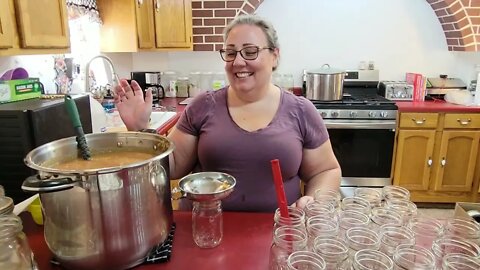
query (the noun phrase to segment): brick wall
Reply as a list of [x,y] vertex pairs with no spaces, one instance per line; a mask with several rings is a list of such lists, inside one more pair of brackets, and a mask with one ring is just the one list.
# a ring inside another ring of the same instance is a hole
[[[193,34],[194,51],[215,51],[220,49],[223,44],[223,39],[222,35],[224,27],[234,18],[240,14],[253,13],[256,9],[264,0],[192,0]],[[480,51],[480,0],[426,0],[435,12],[443,28],[447,42],[449,51]],[[295,4],[293,0],[291,4]]]

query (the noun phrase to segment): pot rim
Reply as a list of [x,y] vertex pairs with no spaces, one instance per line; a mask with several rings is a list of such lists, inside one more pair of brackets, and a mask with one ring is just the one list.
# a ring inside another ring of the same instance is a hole
[[67,170],[57,169],[41,165],[35,162],[33,158],[46,148],[51,148],[53,149],[56,144],[60,147],[76,141],[76,137],[74,136],[61,139],[50,142],[37,147],[29,152],[24,159],[24,163],[29,167],[40,172],[55,175],[62,175],[67,176],[71,175],[75,176],[80,175],[91,175],[106,174],[143,166],[148,163],[160,160],[172,153],[175,148],[172,141],[166,137],[158,134],[130,131],[124,132],[116,132],[94,133],[84,135],[87,139],[90,137],[113,136],[112,140],[117,139],[117,145],[118,143],[118,139],[124,138],[135,139],[144,139],[155,138],[168,141],[170,146],[164,152],[149,159],[121,166],[109,167],[95,169],[79,170]]
[[306,70],[306,75],[313,74],[328,75],[341,74],[345,74],[347,73],[346,70],[337,69],[335,68],[331,68],[329,64],[323,64],[321,68],[317,69],[310,70]]

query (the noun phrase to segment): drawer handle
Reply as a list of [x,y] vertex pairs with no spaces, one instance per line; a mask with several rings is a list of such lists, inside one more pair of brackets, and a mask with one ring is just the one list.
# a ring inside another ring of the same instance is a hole
[[457,123],[458,122],[462,125],[468,125],[471,121],[471,120],[469,117],[467,120],[457,119]]
[[431,166],[433,162],[430,156],[429,159],[427,162],[428,167],[432,167]]
[[420,119],[422,120],[417,120],[414,118],[412,118],[412,120],[415,124],[419,125],[423,125],[426,121],[426,119],[424,118]]
[[160,0],[156,0],[155,3],[155,9],[157,13],[159,12],[160,8]]
[[446,159],[444,158],[442,158],[441,162],[440,162],[442,167],[444,167],[446,164]]

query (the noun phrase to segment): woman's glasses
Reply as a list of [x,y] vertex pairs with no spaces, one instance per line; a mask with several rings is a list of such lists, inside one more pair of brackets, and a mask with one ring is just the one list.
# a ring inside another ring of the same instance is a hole
[[260,51],[265,49],[272,50],[274,49],[270,47],[269,47],[247,46],[249,47],[245,47],[240,50],[228,49],[223,49],[219,50],[222,59],[226,62],[230,62],[234,61],[236,57],[238,52],[240,52],[240,55],[246,60],[253,60],[257,59],[259,52]]

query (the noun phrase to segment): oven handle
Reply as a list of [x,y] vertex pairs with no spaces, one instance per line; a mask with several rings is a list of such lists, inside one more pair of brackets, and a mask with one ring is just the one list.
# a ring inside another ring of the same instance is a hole
[[379,121],[371,120],[355,120],[353,121],[349,120],[324,120],[325,126],[326,124],[327,129],[392,129],[392,130],[396,129],[396,120],[383,120]]

